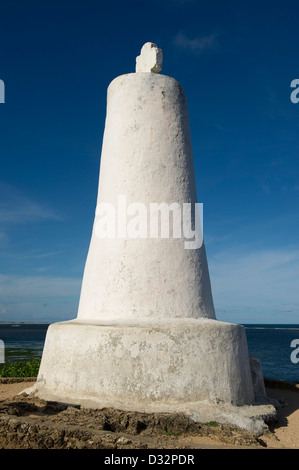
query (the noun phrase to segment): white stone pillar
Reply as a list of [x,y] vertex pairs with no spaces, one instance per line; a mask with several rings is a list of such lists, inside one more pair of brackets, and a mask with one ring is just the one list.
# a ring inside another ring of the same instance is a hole
[[[78,315],[80,319],[136,319],[155,318],[215,318],[209,275],[204,245],[194,249],[188,249],[188,241],[184,234],[183,222],[181,226],[181,238],[174,238],[172,231],[172,217],[168,217],[170,224],[169,238],[161,238],[160,229],[158,238],[151,238],[152,221],[150,209],[152,203],[161,203],[170,208],[173,203],[180,208],[183,220],[183,204],[189,204],[195,211],[197,202],[187,101],[182,87],[174,78],[144,71],[120,76],[113,80],[108,89],[106,119],[101,158],[98,200],[98,208],[104,203],[110,203],[115,209],[115,238],[100,238],[97,230],[101,216],[96,215],[84,274]],[[128,215],[134,204],[139,215],[137,203],[147,210],[146,234],[140,230],[140,235],[147,238],[133,238],[123,231],[123,226],[132,223],[133,213]],[[142,50],[145,56],[142,62],[142,54],[137,59],[137,70],[160,70],[162,61],[155,61],[155,47],[148,42]],[[192,220],[195,225],[194,214]]]
[[[76,403],[89,407],[115,407],[125,410],[175,412],[182,411],[196,421],[203,422],[214,420],[236,424],[250,430],[264,425],[261,421],[274,410],[254,406],[254,393],[245,331],[242,326],[216,321],[204,245],[196,249],[187,249],[184,236],[175,238],[177,224],[167,238],[158,233],[157,238],[146,235],[138,238],[129,237],[126,215],[133,217],[136,209],[142,226],[142,210],[148,211],[151,203],[163,203],[169,207],[174,203],[179,205],[197,202],[188,112],[185,95],[180,84],[172,78],[156,74],[161,70],[162,53],[153,43],[146,43],[137,59],[136,73],[121,76],[112,81],[108,89],[107,112],[101,159],[99,187],[96,216],[84,274],[78,316],[73,320],[49,325],[37,381],[30,391],[41,398]],[[108,227],[116,229],[115,237],[100,237],[98,231],[103,219],[100,214],[104,204],[115,209],[116,223]]]

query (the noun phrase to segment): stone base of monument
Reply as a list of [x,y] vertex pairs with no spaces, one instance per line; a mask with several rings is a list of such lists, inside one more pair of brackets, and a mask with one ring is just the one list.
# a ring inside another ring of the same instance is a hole
[[197,422],[214,421],[231,424],[259,434],[266,426],[265,421],[275,415],[275,408],[265,400],[256,405],[245,331],[242,326],[209,319],[179,319],[131,322],[127,321],[101,322],[76,320],[50,324],[47,334],[39,373],[36,384],[25,391],[44,399],[77,404],[83,407],[95,408],[112,407],[126,411],[155,412],[182,412]]

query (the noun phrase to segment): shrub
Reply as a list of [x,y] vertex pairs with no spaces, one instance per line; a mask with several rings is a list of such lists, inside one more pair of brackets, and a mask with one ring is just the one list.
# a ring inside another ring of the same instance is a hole
[[0,377],[37,377],[40,365],[40,360],[33,359],[25,362],[20,361],[12,363],[4,364],[0,364]]

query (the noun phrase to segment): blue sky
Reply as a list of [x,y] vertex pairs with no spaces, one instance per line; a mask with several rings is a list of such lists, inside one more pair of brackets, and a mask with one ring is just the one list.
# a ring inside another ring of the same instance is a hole
[[217,319],[239,323],[299,323],[299,246],[298,242],[299,224],[299,105],[291,102],[291,81],[299,77],[298,47],[299,35],[298,25],[299,5],[297,1],[163,0],[141,1],[96,0],[8,1],[1,2],[0,31],[0,78],[5,82],[5,102],[0,108],[0,321],[60,321],[76,317],[84,266],[90,239],[96,201],[101,148],[105,117],[107,85],[117,76],[135,71],[135,59],[144,43],[151,40],[163,50],[163,74],[176,78],[184,86],[189,108],[198,198],[204,205],[204,233]]

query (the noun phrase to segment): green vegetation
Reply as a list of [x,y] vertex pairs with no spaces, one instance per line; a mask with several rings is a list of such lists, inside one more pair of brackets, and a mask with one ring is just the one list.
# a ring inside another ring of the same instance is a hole
[[0,377],[37,377],[40,365],[40,360],[34,359],[25,362],[19,361],[17,362],[0,364]]
[[164,431],[165,435],[169,436],[173,436],[177,437],[182,433],[180,432],[174,432],[168,431],[167,426],[164,426]]
[[211,421],[204,424],[212,427],[217,427],[218,426],[218,422],[214,421]]

